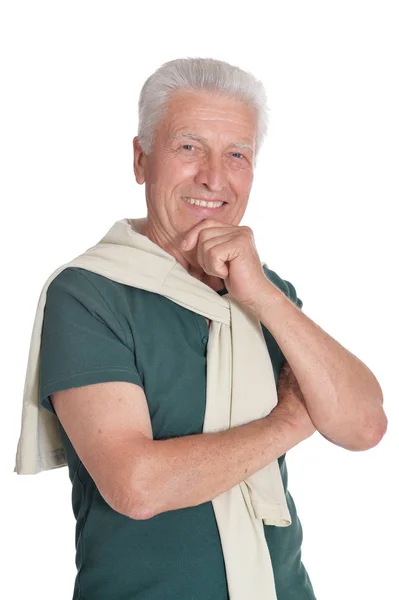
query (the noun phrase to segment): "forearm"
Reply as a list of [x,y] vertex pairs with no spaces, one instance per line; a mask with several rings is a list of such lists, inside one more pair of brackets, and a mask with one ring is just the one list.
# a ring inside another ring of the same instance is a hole
[[299,430],[295,430],[282,420],[272,411],[269,416],[222,432],[198,434],[158,441],[149,441],[147,452],[142,454],[143,458],[141,466],[136,472],[135,499],[131,503],[134,507],[134,518],[147,518],[166,511],[198,505],[211,500],[231,488],[276,459],[302,440]]
[[303,394],[309,414],[316,428],[323,434],[344,447],[363,449],[376,445],[386,430],[386,417],[382,407],[382,392],[379,383],[367,366],[339,343],[308,317],[268,280],[265,284],[265,290],[256,306],[250,307],[276,340],[294,373]]

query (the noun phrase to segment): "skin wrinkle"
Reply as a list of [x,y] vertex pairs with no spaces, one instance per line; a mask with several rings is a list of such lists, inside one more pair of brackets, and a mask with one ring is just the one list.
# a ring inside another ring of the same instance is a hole
[[[148,156],[143,153],[137,137],[133,140],[134,152],[134,167],[137,183],[146,185],[147,217],[143,226],[142,233],[173,256],[190,274],[215,290],[225,288],[223,279],[210,276],[200,266],[195,252],[184,252],[179,246],[186,233],[205,217],[198,215],[184,203],[183,197],[205,198],[209,201],[222,200],[228,202],[219,217],[223,222],[238,226],[246,210],[254,174],[252,150],[255,146],[257,130],[256,110],[239,100],[207,92],[178,91],[172,94],[166,113],[158,125],[152,151]],[[238,158],[237,149],[231,146],[232,142],[239,145],[246,144],[252,149],[242,148]],[[185,136],[201,138],[202,141],[191,139],[192,144],[185,145]]]
[[[192,140],[199,141],[205,145],[209,144],[208,143],[208,139],[196,134],[189,132],[180,132],[169,136],[167,141],[173,141],[179,138],[186,138]],[[250,144],[242,142],[236,142],[232,141],[227,143],[227,147],[235,147],[248,150],[253,154],[253,149]]]

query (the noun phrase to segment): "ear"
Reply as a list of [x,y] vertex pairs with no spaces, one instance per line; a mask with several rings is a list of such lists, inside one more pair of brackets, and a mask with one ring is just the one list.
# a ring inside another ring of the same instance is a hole
[[133,166],[136,182],[141,185],[145,182],[145,164],[146,156],[140,145],[138,135],[133,140]]

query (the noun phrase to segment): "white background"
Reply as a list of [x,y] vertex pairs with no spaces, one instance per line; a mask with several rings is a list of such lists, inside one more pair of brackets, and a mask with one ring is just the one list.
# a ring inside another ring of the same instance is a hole
[[1,443],[1,499],[3,560],[2,588],[9,599],[71,600],[75,574],[74,521],[71,504],[71,487],[66,468],[25,477],[13,473],[21,416],[23,386],[33,320],[41,288],[52,271],[96,243],[118,218],[145,216],[144,187],[136,185],[132,170],[132,140],[137,131],[137,101],[143,81],[164,62],[180,57],[197,56],[222,59],[249,70],[265,83],[270,111],[270,131],[260,155],[248,209],[241,224],[253,228],[259,255],[278,275],[292,282],[304,303],[303,311],[373,370],[382,387],[389,426],[381,444],[366,452],[351,452],[329,443],[318,432],[286,454],[290,489],[303,527],[302,559],[308,571],[318,600],[392,599],[397,592],[397,518],[398,400],[397,387],[398,333],[398,186],[399,95],[398,90],[399,22],[394,1],[277,2],[244,1],[154,2],[36,2],[3,2],[0,15],[1,91],[2,320],[3,356]]

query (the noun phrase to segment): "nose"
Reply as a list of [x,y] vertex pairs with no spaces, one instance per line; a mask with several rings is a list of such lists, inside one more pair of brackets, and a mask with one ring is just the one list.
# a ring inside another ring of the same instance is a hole
[[195,179],[195,181],[198,185],[205,186],[211,191],[218,192],[222,190],[226,186],[227,178],[226,168],[223,162],[223,157],[214,153],[207,156],[205,160],[200,163]]

